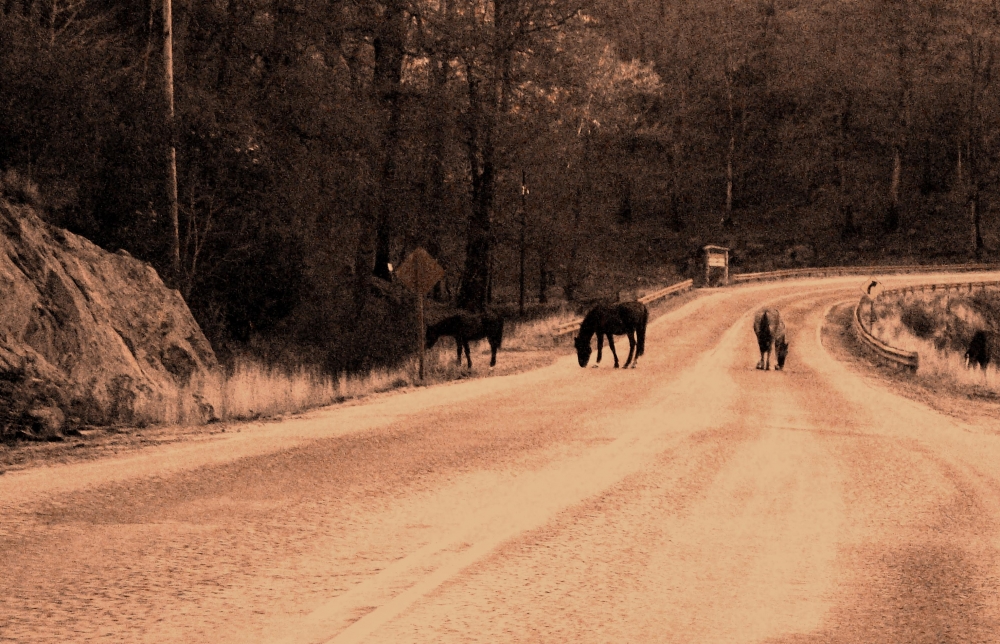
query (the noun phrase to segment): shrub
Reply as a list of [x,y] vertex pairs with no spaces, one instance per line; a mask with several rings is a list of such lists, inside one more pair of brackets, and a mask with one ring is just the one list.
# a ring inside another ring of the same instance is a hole
[[934,318],[918,304],[910,304],[902,306],[901,319],[902,323],[918,337],[922,339],[927,339],[934,336],[936,324]]

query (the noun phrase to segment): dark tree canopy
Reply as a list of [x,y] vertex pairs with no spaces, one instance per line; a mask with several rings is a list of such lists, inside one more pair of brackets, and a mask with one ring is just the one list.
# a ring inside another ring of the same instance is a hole
[[251,345],[276,356],[317,361],[332,369],[363,368],[397,359],[409,349],[407,294],[391,284],[390,269],[418,245],[428,249],[448,271],[435,296],[474,310],[517,302],[522,283],[529,300],[584,299],[636,288],[637,281],[682,278],[701,244],[726,243],[740,269],[823,263],[958,260],[995,257],[999,114],[995,79],[1000,13],[992,0],[849,3],[711,0],[231,0],[220,2],[173,1],[180,270],[171,266],[172,226],[168,215],[162,6],[104,0],[0,0],[0,171],[8,195],[38,186],[36,199],[48,218],[112,250],[122,248],[149,262],[183,294],[219,351]]

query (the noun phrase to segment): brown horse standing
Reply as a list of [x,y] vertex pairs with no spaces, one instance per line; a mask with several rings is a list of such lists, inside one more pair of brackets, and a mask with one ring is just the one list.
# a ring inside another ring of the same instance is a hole
[[630,362],[634,369],[639,356],[643,355],[646,328],[648,320],[648,308],[640,302],[626,302],[612,305],[598,305],[588,313],[581,324],[579,334],[574,340],[580,366],[585,368],[591,355],[590,341],[593,335],[597,334],[597,363],[600,363],[602,357],[603,337],[607,337],[608,345],[614,357],[614,367],[619,368],[619,362],[613,342],[613,335],[627,335],[630,343],[630,351],[624,367],[628,369]]
[[461,364],[462,353],[464,349],[469,369],[472,369],[469,342],[486,338],[489,342],[491,349],[491,367],[495,366],[497,352],[502,342],[504,320],[500,316],[487,313],[481,315],[463,311],[448,317],[434,324],[428,325],[426,329],[426,346],[429,350],[441,336],[450,336],[455,338],[457,346],[458,364]]
[[766,308],[756,312],[753,326],[761,356],[756,368],[763,370],[770,370],[770,357],[772,350],[776,355],[776,370],[782,370],[788,351],[788,344],[785,338],[785,326],[777,309],[771,308]]

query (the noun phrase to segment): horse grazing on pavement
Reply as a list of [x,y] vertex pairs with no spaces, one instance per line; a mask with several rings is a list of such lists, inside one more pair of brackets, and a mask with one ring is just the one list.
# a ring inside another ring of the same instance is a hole
[[613,342],[613,335],[627,335],[630,343],[630,352],[624,366],[635,368],[639,356],[644,354],[645,333],[648,320],[648,308],[638,301],[607,305],[598,305],[587,314],[581,324],[579,333],[574,340],[580,367],[584,367],[588,364],[591,353],[590,341],[593,335],[597,334],[597,363],[600,363],[602,356],[603,338],[607,337],[608,345],[614,357],[614,367],[619,368],[619,361]]
[[456,339],[458,362],[460,366],[463,348],[467,359],[468,369],[472,368],[469,342],[487,338],[491,348],[491,367],[496,365],[496,354],[502,343],[504,320],[499,315],[488,313],[479,314],[463,311],[445,318],[438,322],[427,326],[426,331],[426,345],[428,349],[432,347],[441,336],[450,336]]
[[776,360],[775,371],[783,369],[789,346],[785,337],[785,326],[777,309],[771,308],[766,308],[756,312],[753,326],[761,356],[756,368],[763,370],[770,370],[770,358],[772,351],[776,354]]
[[977,330],[973,336],[964,355],[966,366],[970,368],[977,364],[981,370],[985,370],[990,361],[990,344],[988,335],[982,330]]

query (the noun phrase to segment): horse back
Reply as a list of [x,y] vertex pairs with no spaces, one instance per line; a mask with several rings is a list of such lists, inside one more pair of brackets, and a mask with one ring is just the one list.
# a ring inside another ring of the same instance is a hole
[[648,308],[640,302],[626,302],[612,305],[599,305],[595,307],[587,314],[581,328],[589,328],[599,333],[618,335],[623,335],[640,327],[644,327],[648,318]]
[[637,328],[645,325],[648,320],[648,309],[643,303],[636,301],[620,303],[617,307],[619,317],[624,326],[632,328]]
[[446,318],[434,325],[441,335],[448,335],[468,341],[480,340],[486,338],[493,338],[498,344],[503,330],[503,320],[501,316],[491,313],[479,314],[463,311]]
[[754,331],[758,338],[767,337],[775,340],[784,338],[785,332],[785,326],[778,310],[773,308],[765,308],[756,312],[754,319]]

